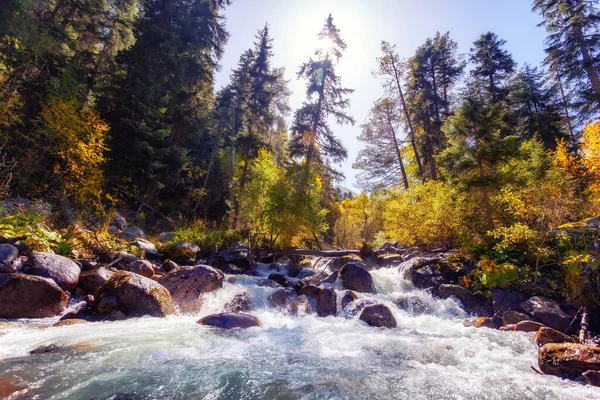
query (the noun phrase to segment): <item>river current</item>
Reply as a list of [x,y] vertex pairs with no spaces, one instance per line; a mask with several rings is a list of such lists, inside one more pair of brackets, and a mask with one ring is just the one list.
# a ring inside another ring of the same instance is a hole
[[[398,323],[395,329],[373,328],[354,318],[335,317],[319,318],[315,314],[292,316],[267,307],[267,297],[277,289],[257,285],[260,277],[228,276],[224,288],[205,296],[204,306],[198,315],[161,318],[146,317],[114,322],[103,322],[57,327],[50,327],[58,318],[36,320],[0,321],[0,394],[19,390],[8,399],[326,399],[600,399],[600,389],[535,373],[531,366],[537,366],[537,348],[528,334],[465,326],[466,317],[458,301],[434,299],[428,292],[414,289],[401,275],[397,267],[371,271],[379,292],[373,296],[390,307]],[[195,324],[200,317],[222,311],[223,305],[237,294],[247,291],[252,299],[252,313],[260,318],[263,327],[244,330],[226,331]],[[395,305],[399,297],[415,300],[421,307],[402,310]],[[51,344],[59,346],[58,351],[29,355],[34,348]]]

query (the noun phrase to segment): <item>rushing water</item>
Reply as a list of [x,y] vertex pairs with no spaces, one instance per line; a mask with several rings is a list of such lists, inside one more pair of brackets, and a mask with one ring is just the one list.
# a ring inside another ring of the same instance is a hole
[[[319,318],[314,315],[294,317],[267,308],[266,299],[276,289],[258,286],[256,277],[230,277],[223,289],[206,296],[202,311],[197,316],[173,316],[165,318],[144,318],[58,327],[49,327],[58,319],[0,321],[0,393],[8,387],[21,389],[10,399],[345,399],[600,399],[600,389],[535,373],[530,366],[537,366],[537,349],[528,334],[466,327],[464,311],[452,299],[440,300],[432,298],[427,292],[414,290],[401,276],[396,267],[372,271],[379,290],[375,297],[389,305],[399,323],[396,329],[373,328],[357,320],[340,317]],[[225,331],[196,324],[200,316],[222,311],[223,305],[235,295],[246,290],[253,300],[253,313],[261,319],[263,327],[234,331]],[[400,310],[394,305],[396,300],[409,294],[430,309],[426,315]],[[28,355],[31,349],[50,344],[65,346],[54,353]]]

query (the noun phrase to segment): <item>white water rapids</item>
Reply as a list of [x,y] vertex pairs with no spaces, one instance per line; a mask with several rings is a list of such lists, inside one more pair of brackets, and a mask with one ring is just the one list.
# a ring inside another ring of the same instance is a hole
[[[224,288],[206,296],[202,311],[196,316],[173,316],[165,318],[144,318],[56,327],[49,326],[59,318],[37,320],[0,321],[0,385],[10,385],[21,389],[9,399],[422,399],[600,399],[600,389],[535,373],[530,366],[537,366],[537,348],[527,334],[464,326],[465,314],[453,299],[441,300],[432,298],[427,292],[415,290],[403,279],[396,267],[371,271],[378,288],[377,298],[389,305],[399,325],[396,329],[373,328],[358,320],[341,317],[320,318],[315,315],[293,317],[267,307],[267,297],[277,289],[258,286],[256,277],[229,276]],[[244,330],[226,331],[195,324],[201,316],[222,311],[222,306],[236,294],[245,291],[251,295],[253,307],[251,313],[259,317],[263,327]],[[408,294],[429,305],[430,314],[426,315],[401,310],[395,306],[395,300]],[[67,347],[50,353],[29,355],[29,351],[49,343]]]

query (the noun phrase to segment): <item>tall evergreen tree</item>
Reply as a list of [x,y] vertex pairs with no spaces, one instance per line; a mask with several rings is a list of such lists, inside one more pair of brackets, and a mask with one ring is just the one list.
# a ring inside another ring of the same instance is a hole
[[200,169],[211,150],[202,145],[210,127],[210,111],[213,105],[213,76],[228,36],[221,13],[228,0],[189,1],[185,0],[149,0],[144,2],[141,17],[136,28],[137,40],[134,46],[121,54],[117,60],[124,70],[123,74],[116,77],[111,89],[101,101],[104,114],[111,127],[109,176],[112,190],[123,198],[142,204],[170,203],[171,209],[195,200],[195,188],[201,184]]
[[[339,31],[333,22],[333,17],[329,15],[322,30],[318,35],[324,47],[315,51],[315,59],[311,58],[301,66],[297,77],[307,79],[307,99],[301,108],[296,111],[292,126],[292,156],[298,156],[305,155],[309,165],[315,159],[321,162],[340,162],[347,157],[347,152],[340,140],[336,137],[327,120],[332,117],[340,124],[353,124],[354,120],[346,113],[349,103],[348,96],[354,90],[341,87],[341,78],[335,73],[335,65],[341,57],[346,44],[339,35]],[[304,140],[305,132],[312,132],[315,136],[315,141],[307,144]]]
[[429,178],[437,179],[437,168],[435,156],[445,148],[445,139],[441,129],[444,117],[450,113],[449,93],[457,82],[464,68],[464,64],[456,54],[456,44],[449,38],[449,34],[441,35],[437,33],[433,39],[429,39],[421,46],[417,50],[414,56],[409,60],[408,105],[413,123],[419,127],[419,140],[424,163],[429,166]]
[[547,62],[551,64],[557,64],[565,77],[579,97],[579,104],[585,114],[593,110],[600,111],[600,9],[596,0],[533,0],[533,10],[539,12],[544,19],[541,25],[545,26],[548,34],[546,51],[548,55]]
[[372,191],[384,188],[389,188],[401,182],[406,190],[409,184],[402,154],[401,142],[398,138],[398,134],[400,122],[400,111],[395,101],[389,98],[384,98],[377,101],[372,108],[368,120],[362,127],[362,133],[357,139],[365,143],[366,147],[360,150],[353,168],[362,170],[358,177],[359,185],[368,190]]
[[505,99],[509,91],[505,86],[506,81],[514,71],[515,67],[515,63],[511,56],[503,47],[506,41],[501,39],[494,33],[488,32],[475,41],[472,49],[471,47],[470,61],[476,65],[471,72],[472,76],[481,80],[486,88],[489,99],[493,102]]
[[555,86],[547,86],[545,76],[543,72],[527,65],[519,71],[510,84],[509,101],[513,105],[520,135],[527,140],[537,136],[543,143],[546,148],[555,148],[558,139],[565,137],[565,133],[560,124],[562,119],[559,110],[560,99]]

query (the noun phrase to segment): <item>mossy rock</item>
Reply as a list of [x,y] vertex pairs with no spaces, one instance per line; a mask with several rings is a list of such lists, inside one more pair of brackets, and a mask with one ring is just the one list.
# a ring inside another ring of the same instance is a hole
[[148,316],[161,317],[175,313],[175,305],[168,290],[158,283],[153,280],[134,273],[124,271],[116,272],[116,273],[101,286],[98,290],[98,298],[107,295],[115,296],[118,302],[119,310],[129,317],[135,317]]

